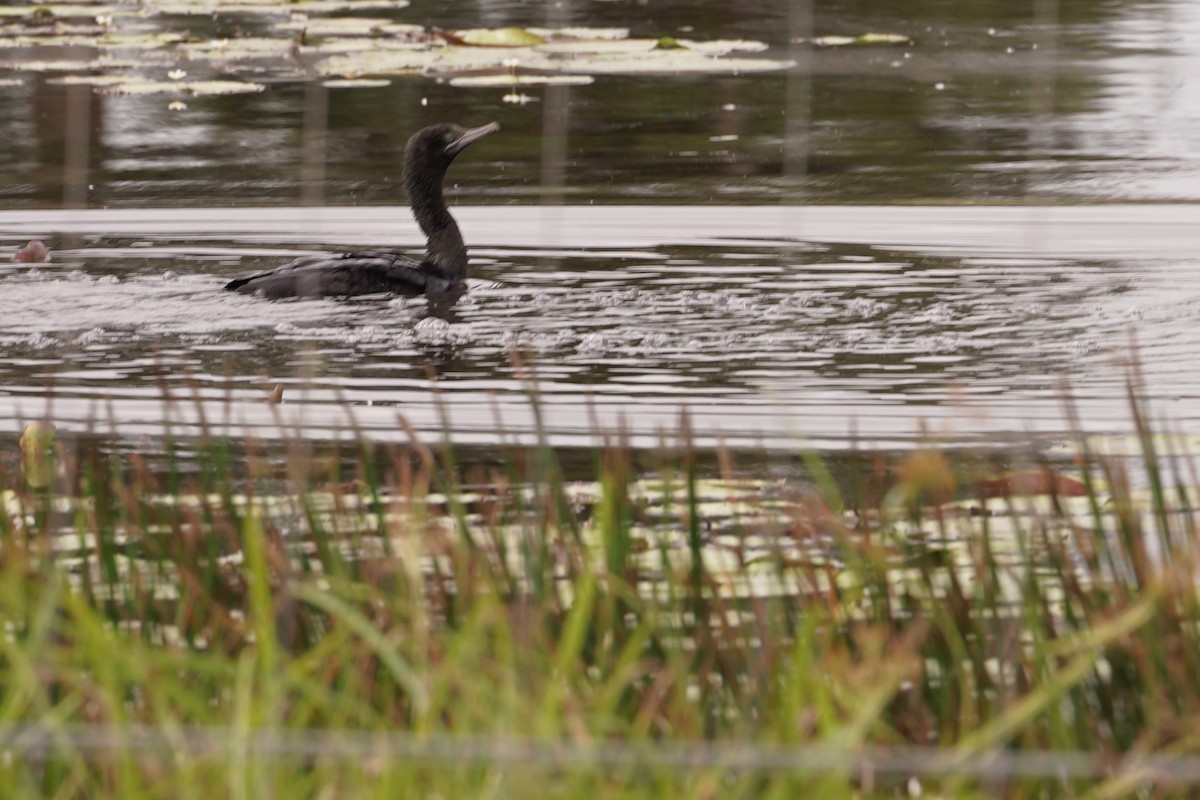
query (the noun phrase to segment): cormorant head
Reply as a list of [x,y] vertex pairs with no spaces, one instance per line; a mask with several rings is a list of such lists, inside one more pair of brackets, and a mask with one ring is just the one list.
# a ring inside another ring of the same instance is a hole
[[405,151],[405,186],[410,195],[423,184],[439,181],[456,156],[477,140],[500,129],[500,124],[493,122],[480,127],[469,129],[453,124],[439,124],[422,129],[409,138]]

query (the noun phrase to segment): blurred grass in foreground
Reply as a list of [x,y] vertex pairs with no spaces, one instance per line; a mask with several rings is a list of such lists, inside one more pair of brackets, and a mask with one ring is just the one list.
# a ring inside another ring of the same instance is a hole
[[499,453],[491,466],[460,466],[451,447],[376,447],[201,437],[186,467],[169,438],[154,455],[115,455],[94,446],[68,447],[47,429],[27,431],[26,462],[0,473],[4,510],[0,517],[0,777],[8,797],[612,797],[1113,796],[1185,794],[1200,780],[1200,615],[1193,463],[1152,435],[1131,390],[1145,489],[1132,489],[1127,460],[1097,456],[1077,423],[1073,478],[1034,455],[1016,466],[982,457],[960,463],[935,449],[898,457],[856,453],[847,476],[835,482],[815,455],[806,458],[812,481],[786,481],[739,473],[734,452],[718,452],[716,471],[701,470],[685,422],[655,471],[637,473],[619,433],[598,434],[593,482],[567,482],[550,447]]

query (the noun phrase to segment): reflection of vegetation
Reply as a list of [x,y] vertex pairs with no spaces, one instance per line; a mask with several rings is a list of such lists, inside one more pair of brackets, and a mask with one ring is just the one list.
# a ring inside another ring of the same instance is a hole
[[818,460],[808,459],[815,486],[738,477],[732,453],[719,454],[720,474],[703,478],[684,429],[653,475],[639,478],[617,437],[595,453],[595,482],[567,485],[552,450],[500,453],[489,465],[459,465],[452,449],[435,452],[418,442],[382,454],[292,441],[238,445],[209,433],[188,459],[169,440],[153,455],[120,456],[31,433],[57,456],[48,487],[9,471],[2,479],[0,607],[9,631],[0,670],[9,700],[1,726],[14,757],[0,766],[11,785],[92,797],[183,796],[196,786],[269,787],[279,794],[403,794],[471,796],[503,784],[526,796],[644,797],[724,795],[854,797],[897,794],[919,784],[936,797],[994,790],[1002,781],[1006,797],[1038,797],[1096,788],[1115,797],[1137,782],[1188,778],[1167,757],[1191,752],[1186,732],[1200,704],[1200,607],[1195,590],[1196,520],[1183,487],[1168,493],[1160,442],[1138,430],[1150,491],[1132,491],[1121,464],[1093,456],[1080,436],[1081,480],[1065,480],[1045,464],[1011,478],[953,465],[939,452],[904,457],[894,470],[863,459],[839,492]]

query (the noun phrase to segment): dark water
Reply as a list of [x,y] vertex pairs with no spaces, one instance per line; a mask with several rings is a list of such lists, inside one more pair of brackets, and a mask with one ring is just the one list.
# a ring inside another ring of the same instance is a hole
[[[735,441],[844,447],[854,435],[884,445],[914,441],[923,426],[957,440],[1062,430],[1060,385],[1072,384],[1089,425],[1118,429],[1128,418],[1123,388],[1134,335],[1150,393],[1162,414],[1191,431],[1200,415],[1195,301],[1200,291],[1192,245],[1200,208],[1128,204],[1196,198],[1200,8],[1189,2],[966,4],[929,0],[892,11],[867,2],[821,4],[812,20],[785,5],[567,3],[548,11],[519,4],[464,4],[447,13],[423,4],[394,13],[399,20],[446,27],[545,23],[630,26],[636,34],[759,39],[802,65],[785,73],[713,77],[602,77],[589,86],[526,90],[535,102],[505,104],[502,89],[461,89],[421,77],[396,78],[384,89],[326,89],[314,83],[281,82],[259,95],[189,99],[187,111],[168,111],[165,97],[103,97],[24,72],[21,86],[1,86],[0,237],[4,255],[34,235],[51,243],[50,265],[0,267],[0,426],[43,414],[142,434],[205,418],[273,430],[280,422],[320,433],[357,424],[381,437],[400,436],[397,411],[422,431],[440,428],[435,388],[459,440],[484,444],[532,430],[532,420],[513,354],[533,365],[548,427],[562,441],[583,441],[595,425],[624,421],[648,446],[687,409],[698,432]],[[418,301],[271,303],[217,292],[224,279],[313,250],[421,246],[395,185],[404,141],[413,128],[442,119],[502,122],[503,130],[455,163],[450,193],[475,259],[472,291],[451,313],[436,316]],[[913,35],[913,46],[814,50],[789,40],[811,28],[817,35],[885,31]],[[284,388],[283,405],[264,402],[276,384]]]

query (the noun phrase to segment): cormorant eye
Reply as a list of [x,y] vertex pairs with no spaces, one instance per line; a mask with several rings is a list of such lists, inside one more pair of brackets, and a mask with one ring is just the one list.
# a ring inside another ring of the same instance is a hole
[[458,137],[452,132],[447,132],[443,137],[444,142],[448,145],[454,142]]

